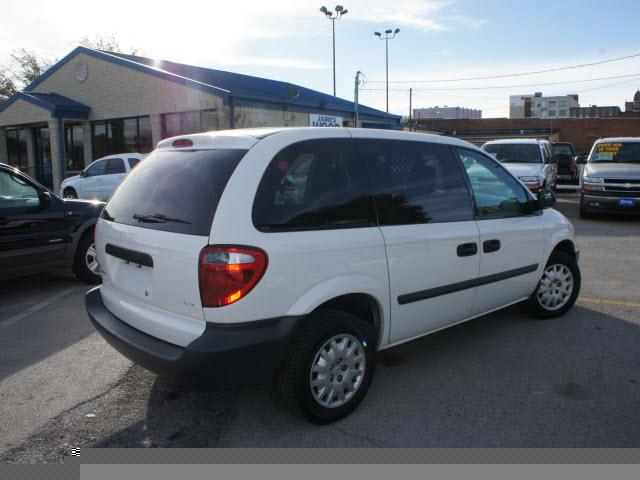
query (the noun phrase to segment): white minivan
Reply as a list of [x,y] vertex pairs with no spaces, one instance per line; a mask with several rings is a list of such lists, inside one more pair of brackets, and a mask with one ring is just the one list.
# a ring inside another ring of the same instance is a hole
[[205,381],[221,388],[275,379],[283,401],[314,422],[330,422],[351,413],[367,392],[374,372],[376,352],[524,300],[535,315],[546,319],[562,315],[573,306],[580,288],[578,250],[571,222],[551,207],[556,197],[548,190],[535,197],[497,161],[469,143],[450,138],[403,132],[363,129],[287,128],[221,131],[166,139],[128,176],[105,207],[96,228],[96,249],[104,284],[88,292],[85,304],[92,323],[111,345],[138,364],[180,382]]
[[79,173],[78,175],[67,178],[61,184],[59,196],[70,199],[85,199],[90,200],[94,199],[105,201],[109,198],[126,176],[130,172],[135,168],[140,161],[144,159],[145,155],[137,153],[113,154],[96,160]]

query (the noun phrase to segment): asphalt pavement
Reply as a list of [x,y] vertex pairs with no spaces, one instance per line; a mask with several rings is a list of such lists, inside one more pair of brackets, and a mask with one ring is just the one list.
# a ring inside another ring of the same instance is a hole
[[222,392],[176,386],[132,364],[105,343],[88,322],[83,307],[83,294],[88,288],[67,273],[47,273],[0,282],[0,461],[58,461],[74,447],[601,447],[640,447],[640,289],[637,282],[640,269],[640,219],[608,217],[585,221],[578,219],[577,193],[560,192],[558,208],[574,222],[580,246],[583,283],[579,303],[563,318],[546,321],[534,320],[517,306],[477,319],[381,353],[372,387],[358,410],[340,422],[324,426],[313,425],[291,415],[278,404],[269,385]]

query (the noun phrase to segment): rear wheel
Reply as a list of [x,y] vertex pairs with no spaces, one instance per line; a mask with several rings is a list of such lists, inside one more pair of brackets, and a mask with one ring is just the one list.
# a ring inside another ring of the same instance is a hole
[[367,393],[374,373],[375,363],[375,333],[369,324],[352,314],[336,310],[321,310],[310,315],[295,341],[283,368],[279,374],[277,386],[278,392],[285,405],[312,421],[319,423],[328,423],[344,417],[353,411],[359,404]]
[[551,255],[536,289],[529,298],[528,305],[533,314],[539,318],[547,319],[562,316],[572,307],[576,300],[580,291],[581,277],[579,268],[575,259],[572,255],[563,251],[555,251]]
[[97,261],[96,251],[92,232],[94,231],[92,230],[83,235],[78,244],[75,257],[73,269],[74,274],[79,278],[84,281],[91,284],[96,284],[101,282],[101,278],[98,273],[99,269],[99,265]]
[[78,197],[77,193],[74,188],[70,187],[66,187],[63,192],[63,196],[64,198],[73,199],[77,199]]

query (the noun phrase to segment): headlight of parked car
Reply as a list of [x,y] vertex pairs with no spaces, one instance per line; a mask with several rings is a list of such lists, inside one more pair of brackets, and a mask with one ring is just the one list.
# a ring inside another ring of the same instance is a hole
[[583,191],[603,191],[604,189],[603,182],[604,184],[604,179],[601,177],[592,177],[584,176],[583,178],[582,187]]
[[524,183],[540,183],[540,181],[539,177],[533,176],[524,176],[518,178]]

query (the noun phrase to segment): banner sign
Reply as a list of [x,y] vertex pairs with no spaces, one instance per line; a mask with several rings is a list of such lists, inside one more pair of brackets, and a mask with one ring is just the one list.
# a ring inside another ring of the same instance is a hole
[[342,127],[343,123],[343,117],[330,115],[320,114],[309,114],[309,125],[312,127]]

